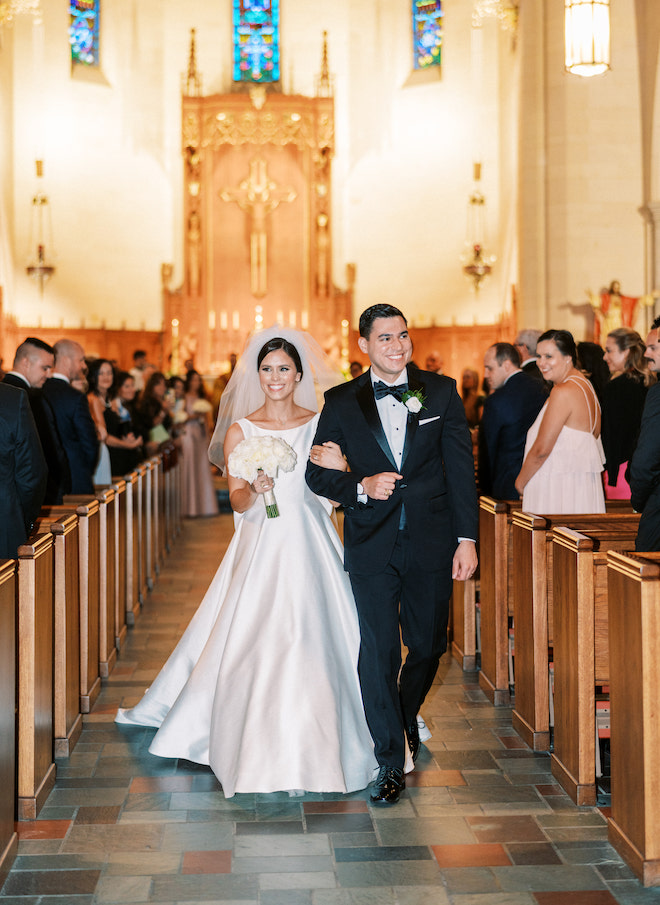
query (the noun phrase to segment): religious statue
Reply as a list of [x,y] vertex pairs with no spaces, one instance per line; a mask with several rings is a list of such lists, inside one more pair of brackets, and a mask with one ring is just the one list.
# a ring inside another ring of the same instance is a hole
[[190,295],[195,296],[199,294],[201,268],[200,251],[201,236],[200,219],[198,212],[193,209],[189,215],[187,236],[188,244],[188,263],[189,291]]
[[328,293],[328,274],[327,261],[329,241],[328,232],[328,225],[329,219],[327,214],[323,213],[319,213],[316,219],[317,231],[317,291],[319,296],[326,296]]
[[594,312],[594,342],[600,343],[615,329],[622,326],[633,327],[638,305],[647,306],[653,305],[654,301],[652,296],[633,297],[622,295],[619,281],[613,280],[608,288],[603,288],[598,297],[594,292],[588,291],[591,306]]
[[267,287],[267,216],[278,207],[280,203],[290,203],[296,199],[298,193],[292,188],[278,188],[277,184],[268,178],[266,161],[261,158],[254,158],[250,163],[249,177],[240,183],[238,189],[222,189],[219,193],[223,201],[234,202],[247,213],[250,219],[250,241],[251,291],[255,297],[260,298],[266,295]]

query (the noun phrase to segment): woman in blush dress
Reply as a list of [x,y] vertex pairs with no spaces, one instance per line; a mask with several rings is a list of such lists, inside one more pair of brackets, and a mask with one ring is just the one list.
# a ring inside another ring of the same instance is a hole
[[196,370],[190,370],[185,380],[184,407],[187,418],[181,434],[182,454],[182,511],[184,516],[191,517],[216,515],[219,510],[208,455],[208,450],[210,434],[209,423],[212,407],[206,398],[202,378]]
[[606,462],[605,495],[607,499],[631,499],[631,490],[626,477],[628,465],[637,444],[648,386],[656,380],[648,368],[644,357],[646,346],[640,335],[630,327],[620,327],[607,334],[604,359],[610,371],[611,379],[604,388],[602,402],[602,436]]
[[[286,442],[295,453],[294,469],[277,475],[258,474],[252,482],[228,474],[230,501],[235,514],[235,534],[202,603],[174,651],[146,695],[132,710],[118,712],[119,723],[159,727],[149,751],[163,757],[183,758],[211,766],[228,798],[237,793],[301,792],[352,792],[367,786],[377,771],[371,737],[366,723],[357,674],[359,627],[349,580],[343,568],[343,549],[331,518],[332,504],[312,493],[305,481],[305,468],[318,420],[315,381],[325,390],[334,382],[321,351],[310,337],[297,331],[272,328],[251,339],[226,389],[208,456],[221,467],[244,439],[268,444],[275,438]],[[274,490],[279,517],[267,517],[266,495]],[[346,468],[337,447],[323,464]]]
[[572,335],[566,330],[549,330],[542,334],[537,345],[538,366],[545,379],[553,384],[549,397],[527,434],[524,461],[515,485],[522,499],[522,510],[535,513],[596,513],[605,511],[602,476],[604,456],[600,435],[600,407],[592,383],[577,369],[577,349]]

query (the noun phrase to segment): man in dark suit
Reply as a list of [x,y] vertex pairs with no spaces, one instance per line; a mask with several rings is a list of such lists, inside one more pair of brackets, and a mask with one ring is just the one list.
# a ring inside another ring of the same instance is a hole
[[54,347],[55,358],[53,375],[46,380],[43,391],[54,412],[58,431],[68,460],[71,476],[71,489],[73,494],[88,494],[94,491],[92,476],[96,467],[99,448],[95,426],[91,416],[86,396],[71,386],[71,381],[84,375],[85,364],[83,348],[77,343],[68,339],[58,340]]
[[[639,552],[660,551],[660,382],[650,387],[647,393],[642,416],[639,438],[630,466],[631,503],[634,510],[641,513],[635,549]],[[650,371],[660,375],[660,316],[653,321],[646,342],[646,350],[645,357]]]
[[537,363],[536,350],[537,343],[542,331],[534,329],[525,329],[519,332],[513,344],[518,352],[521,360],[521,369],[529,376],[542,383],[546,390],[549,393],[550,387],[543,377]]
[[0,489],[0,559],[16,558],[18,546],[26,542],[42,504],[46,484],[47,470],[37,431],[25,391],[4,384],[0,385]]
[[68,460],[57,430],[54,413],[42,390],[44,384],[51,372],[54,361],[54,349],[49,345],[36,337],[28,337],[16,350],[12,370],[5,375],[2,382],[20,389],[26,390],[48,469],[47,485],[44,500],[44,505],[56,505],[62,502],[63,494],[71,492],[71,478]]
[[499,499],[518,499],[519,495],[515,487],[515,480],[522,466],[527,432],[548,397],[543,385],[521,370],[519,353],[512,344],[501,342],[489,347],[484,357],[484,368],[485,378],[492,392],[485,400],[479,432],[479,482],[481,492]]
[[[477,503],[471,442],[463,407],[453,379],[408,367],[413,350],[404,315],[391,305],[374,305],[361,315],[359,349],[370,358],[371,368],[353,381],[327,391],[314,443],[338,442],[348,462],[350,472],[333,471],[313,464],[317,453],[312,449],[306,477],[311,490],[344,505],[345,567],[349,574],[360,620],[361,644],[358,667],[365,711],[380,768],[372,799],[377,804],[396,803],[405,785],[403,774],[406,740],[414,759],[420,746],[416,717],[436,674],[439,660],[447,645],[448,602],[452,591],[452,578],[468,579],[476,570]],[[401,670],[400,630],[408,654]]]

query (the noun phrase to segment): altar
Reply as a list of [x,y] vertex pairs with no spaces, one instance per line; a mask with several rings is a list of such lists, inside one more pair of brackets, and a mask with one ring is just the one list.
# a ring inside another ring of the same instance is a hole
[[276,323],[308,330],[338,363],[348,355],[348,334],[352,308],[353,268],[347,267],[346,288],[335,287],[332,277],[332,163],[334,152],[334,108],[324,35],[321,68],[315,96],[287,95],[260,83],[228,94],[201,95],[192,38],[189,70],[182,98],[182,152],[184,172],[184,279],[180,286],[172,287],[172,266],[162,265],[165,354],[172,354],[172,370],[177,371],[185,360],[192,359],[197,369],[208,375],[222,370],[231,352],[240,353],[249,332]]

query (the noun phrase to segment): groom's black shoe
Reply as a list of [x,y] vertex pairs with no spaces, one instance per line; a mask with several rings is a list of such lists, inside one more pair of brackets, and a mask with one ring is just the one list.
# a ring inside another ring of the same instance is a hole
[[406,735],[413,762],[416,762],[419,753],[420,745],[419,729],[416,720],[406,728]]
[[398,801],[401,793],[405,788],[405,783],[403,770],[393,767],[381,766],[376,780],[374,786],[374,792],[370,797],[372,802],[376,804],[393,804]]

